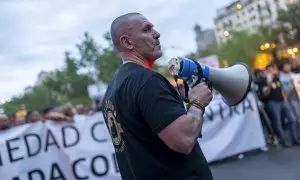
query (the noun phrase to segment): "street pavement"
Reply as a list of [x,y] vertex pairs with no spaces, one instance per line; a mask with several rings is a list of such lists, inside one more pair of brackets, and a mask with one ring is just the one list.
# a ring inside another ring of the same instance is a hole
[[286,149],[280,148],[272,148],[267,152],[253,152],[244,154],[244,158],[240,160],[236,157],[214,163],[210,165],[214,178],[214,180],[300,180],[300,147],[294,147]]

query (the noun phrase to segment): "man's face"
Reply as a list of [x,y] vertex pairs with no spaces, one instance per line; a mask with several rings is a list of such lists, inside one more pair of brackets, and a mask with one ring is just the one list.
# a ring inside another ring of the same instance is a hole
[[154,61],[162,56],[162,52],[159,39],[160,38],[160,34],[153,28],[153,24],[149,22],[146,18],[140,15],[136,15],[136,16],[131,17],[133,21],[132,32],[130,33],[132,33],[130,38],[132,46],[132,50],[135,51],[146,59],[152,61]]
[[6,129],[8,126],[9,125],[7,119],[3,118],[0,117],[0,129]]
[[29,115],[28,120],[30,122],[35,122],[40,120],[40,116],[39,112],[35,111],[33,112]]
[[270,66],[269,72],[273,75],[278,75],[279,71],[277,67],[275,66],[271,67]]
[[284,65],[283,70],[286,72],[290,72],[292,67],[291,64],[288,63]]

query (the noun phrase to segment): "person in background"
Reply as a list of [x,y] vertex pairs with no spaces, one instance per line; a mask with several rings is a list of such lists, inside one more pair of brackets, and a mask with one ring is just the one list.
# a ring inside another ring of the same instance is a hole
[[32,110],[34,111],[29,111],[26,116],[26,123],[31,123],[36,122],[41,120],[40,113],[38,111]]
[[26,106],[24,104],[20,105],[20,107],[16,110],[15,115],[15,121],[12,123],[15,125],[20,125],[26,123],[26,119],[27,111]]
[[68,121],[71,119],[63,113],[59,107],[55,106],[50,106],[48,107],[43,109],[42,111],[41,118],[42,116],[42,121],[49,120],[58,121],[56,122]]
[[99,97],[100,98],[96,98],[95,103],[95,107],[94,111],[97,112],[103,111],[102,110],[101,98]]
[[291,109],[291,108],[287,102],[286,97],[283,92],[281,83],[278,76],[279,76],[279,71],[277,66],[275,63],[271,63],[271,64],[267,66],[267,75],[265,80],[263,84],[263,92],[264,96],[268,99],[267,104],[267,108],[268,108],[272,118],[272,123],[274,130],[277,135],[279,139],[281,144],[285,147],[290,147],[290,145],[285,139],[283,133],[281,122],[281,112],[283,111],[286,116],[287,116],[289,128],[290,135],[292,143],[296,145],[300,145],[300,141],[298,139],[296,127],[296,117]]
[[267,106],[267,102],[268,98],[267,97],[263,95],[263,89],[264,83],[266,79],[266,71],[261,69],[256,69],[254,72],[254,76],[253,81],[255,85],[257,85],[258,86],[254,89],[256,93],[257,102],[262,124],[268,136],[267,138],[267,142],[276,145],[278,144],[278,139],[271,125],[270,113],[268,110]]
[[62,106],[58,109],[60,109],[59,113],[60,112],[66,117],[66,121],[73,121],[73,118],[77,113],[76,109],[75,109],[71,103],[66,103],[66,104]]
[[75,107],[77,114],[82,115],[84,115],[86,113],[85,110],[85,109],[84,105],[81,104],[77,104]]
[[279,77],[282,84],[283,91],[285,95],[287,98],[287,102],[290,104],[291,108],[296,116],[299,122],[300,112],[300,102],[299,97],[294,84],[292,76],[293,73],[291,71],[292,65],[290,61],[288,60],[284,60],[281,65],[280,68],[281,72]]
[[2,130],[6,129],[10,127],[10,122],[8,117],[4,114],[0,114],[0,130]]
[[293,59],[295,60],[292,60],[292,66],[291,70],[292,72],[298,74],[296,73],[300,73],[299,61],[300,61],[300,60]]
[[87,115],[84,105],[80,104],[77,104],[75,107],[77,113],[74,115],[74,119],[75,121],[80,120],[85,120],[86,118],[86,113]]

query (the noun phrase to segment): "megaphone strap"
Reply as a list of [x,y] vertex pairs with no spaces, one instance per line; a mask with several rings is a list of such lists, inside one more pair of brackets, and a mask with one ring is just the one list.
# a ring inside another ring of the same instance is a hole
[[183,81],[183,85],[185,90],[185,97],[181,97],[183,96],[180,94],[180,92],[178,84],[178,78],[175,74],[174,78],[175,84],[176,82],[176,87],[178,91],[179,92],[180,96],[184,102],[188,103],[189,102],[188,95],[189,87],[187,83],[185,82],[187,81]]
[[192,61],[196,64],[199,77],[198,78],[195,83],[194,83],[192,87],[193,87],[200,83],[203,77],[203,72],[200,64],[196,61],[192,59],[189,59]]

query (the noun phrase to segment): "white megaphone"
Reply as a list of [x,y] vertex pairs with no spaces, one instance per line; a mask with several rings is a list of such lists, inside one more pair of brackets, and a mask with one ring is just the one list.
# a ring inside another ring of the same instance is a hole
[[247,65],[240,63],[227,68],[213,68],[199,63],[194,60],[189,59],[184,57],[179,57],[173,58],[169,61],[169,69],[172,75],[185,81],[190,88],[202,81],[206,81],[217,91],[221,94],[225,103],[229,106],[234,106],[238,104],[245,99],[251,87],[252,79],[251,74]]

